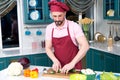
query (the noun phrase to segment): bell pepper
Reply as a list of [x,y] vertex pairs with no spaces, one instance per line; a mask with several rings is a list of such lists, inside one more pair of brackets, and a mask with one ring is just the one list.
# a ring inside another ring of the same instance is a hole
[[33,71],[30,72],[30,77],[33,78],[38,78],[38,74],[40,74],[38,72],[33,70]]
[[30,77],[30,74],[31,70],[29,69],[25,69],[24,72],[24,76],[26,77]]
[[32,71],[36,71],[39,72],[38,68],[34,68],[36,69],[32,69]]

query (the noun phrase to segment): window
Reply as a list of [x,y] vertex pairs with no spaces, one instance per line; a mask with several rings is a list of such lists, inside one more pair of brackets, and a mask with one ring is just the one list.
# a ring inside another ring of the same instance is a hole
[[5,48],[10,48],[19,47],[19,38],[18,34],[19,36],[18,31],[18,27],[17,12],[17,5],[15,5],[13,9],[11,11],[1,18],[1,28],[2,42],[2,47]]

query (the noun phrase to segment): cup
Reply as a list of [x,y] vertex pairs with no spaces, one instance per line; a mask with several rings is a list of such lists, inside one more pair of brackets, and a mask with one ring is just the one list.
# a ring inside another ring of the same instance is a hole
[[28,30],[26,30],[25,32],[25,36],[26,34],[27,36],[31,34],[32,33]]
[[38,42],[32,42],[32,49],[38,49],[39,45]]
[[37,36],[42,35],[42,33],[39,29],[37,32],[36,30],[36,35],[39,35]]

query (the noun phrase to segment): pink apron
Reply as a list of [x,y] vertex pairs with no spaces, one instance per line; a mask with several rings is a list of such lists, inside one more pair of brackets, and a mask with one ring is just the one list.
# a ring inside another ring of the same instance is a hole
[[[52,34],[52,42],[54,49],[54,53],[56,57],[61,63],[62,67],[66,64],[70,62],[71,62],[71,60],[75,57],[79,50],[77,46],[72,42],[69,31],[68,26],[67,27],[68,35],[60,38],[55,38],[53,37],[54,29],[53,27]],[[82,69],[82,64],[80,60],[75,66],[75,69]]]

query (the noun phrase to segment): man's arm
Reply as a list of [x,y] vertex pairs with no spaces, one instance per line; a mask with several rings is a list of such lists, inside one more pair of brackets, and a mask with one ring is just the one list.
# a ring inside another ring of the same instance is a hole
[[63,74],[64,73],[68,73],[68,71],[75,67],[76,63],[77,63],[85,56],[87,51],[88,51],[89,47],[89,45],[85,37],[86,36],[81,36],[77,38],[77,40],[79,44],[80,47],[78,53],[77,54],[70,63],[66,64],[62,69]]
[[80,47],[79,50],[77,54],[71,62],[71,63],[75,64],[79,62],[86,54],[89,48],[89,46],[88,41],[87,41],[85,36],[80,36],[82,37],[78,37],[77,40],[78,42]]
[[59,61],[55,56],[52,50],[52,45],[51,40],[46,40],[45,44],[47,44],[45,46],[46,52],[49,57],[52,61],[53,63],[52,68],[57,72],[61,67],[61,65]]

